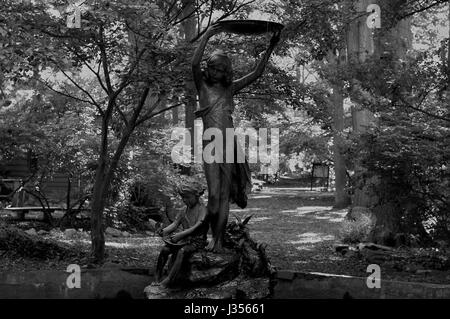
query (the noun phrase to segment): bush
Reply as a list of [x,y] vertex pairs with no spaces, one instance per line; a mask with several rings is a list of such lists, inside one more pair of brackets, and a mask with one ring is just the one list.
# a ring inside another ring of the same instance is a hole
[[137,231],[149,230],[148,224],[149,218],[166,225],[172,222],[179,211],[185,208],[185,206],[177,192],[176,187],[181,184],[184,180],[194,180],[203,184],[206,190],[206,181],[200,165],[199,167],[191,167],[188,175],[182,175],[179,167],[174,166],[169,162],[160,162],[153,166],[147,166],[143,169],[139,169],[133,170],[129,179],[125,181],[120,192],[118,201],[112,206],[105,210],[105,215],[106,225],[123,230],[139,230]]
[[171,128],[165,129],[145,130],[139,138],[139,142],[133,148],[133,153],[127,161],[122,163],[123,171],[117,179],[121,181],[116,182],[117,195],[112,200],[113,204],[105,210],[105,225],[126,230],[146,230],[149,218],[167,224],[173,221],[177,212],[185,207],[176,190],[176,186],[186,179],[193,179],[202,183],[206,187],[206,182],[201,164],[183,165],[174,164],[171,159],[171,153],[176,141],[171,140]]
[[397,228],[396,232],[419,235],[422,240],[427,240],[430,235],[434,240],[441,239],[450,241],[450,167],[448,163],[450,159],[449,130],[437,125],[431,130],[426,128],[432,123],[411,123],[397,119],[379,128],[362,135],[355,136],[353,148],[349,155],[360,169],[353,177],[353,187],[358,188],[373,177],[379,181],[370,188],[378,200],[379,207],[389,204],[395,212],[392,222]]
[[113,212],[109,211],[110,221],[111,221],[109,226],[120,229],[127,230],[131,230],[144,231],[149,229],[147,222],[150,218],[158,222],[162,221],[162,217],[163,211],[158,207],[141,207],[130,204],[130,205],[122,207],[118,210],[114,211]]
[[343,222],[341,230],[339,236],[342,242],[349,244],[353,244],[361,242],[364,242],[368,240],[371,232],[374,228],[375,224],[374,220],[367,214],[360,214],[355,220],[351,220],[347,219]]

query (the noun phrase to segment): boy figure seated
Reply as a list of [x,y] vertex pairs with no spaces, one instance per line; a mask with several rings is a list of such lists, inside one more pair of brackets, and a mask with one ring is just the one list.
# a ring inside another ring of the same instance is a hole
[[[190,257],[196,251],[205,247],[206,245],[208,226],[207,219],[207,208],[200,200],[200,196],[203,194],[204,190],[201,186],[193,184],[181,186],[178,191],[181,196],[183,201],[187,206],[186,210],[178,215],[173,223],[163,229],[159,230],[158,234],[163,237],[166,244],[162,249],[158,258],[156,269],[156,282],[165,287],[172,285],[180,271],[184,260]],[[170,255],[175,259],[174,263],[170,269],[167,277],[161,281],[164,267]],[[181,224],[183,231],[175,233]]]

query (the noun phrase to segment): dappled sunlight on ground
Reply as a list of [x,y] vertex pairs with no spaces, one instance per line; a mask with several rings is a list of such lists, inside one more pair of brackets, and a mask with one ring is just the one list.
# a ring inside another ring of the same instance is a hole
[[[241,219],[247,216],[253,215],[248,224],[251,237],[259,243],[267,244],[266,251],[271,262],[277,269],[288,269],[300,271],[332,271],[339,259],[331,260],[335,256],[333,246],[337,242],[341,223],[347,212],[343,210],[333,210],[333,193],[291,188],[264,188],[260,193],[250,195],[246,209],[240,209],[234,204],[230,210],[229,221],[235,220],[234,215]],[[149,235],[133,233],[131,237],[114,237],[106,236],[107,264],[125,265],[129,267],[148,268],[154,267],[160,250],[164,245],[161,238]],[[54,230],[44,238],[57,240],[67,244],[87,254],[80,260],[76,259],[70,262],[84,265],[90,252],[91,244],[89,233],[77,231],[71,238],[65,232]],[[62,261],[60,266],[42,263],[35,267],[44,268],[66,267],[66,261]]]
[[298,207],[296,210],[296,215],[299,216],[308,214],[313,213],[317,215],[317,214],[324,213],[329,213],[332,208],[333,207],[325,207],[311,206],[307,206],[305,207]]
[[[105,242],[105,246],[109,247],[120,248],[137,248],[154,247],[158,247],[164,244],[159,237],[151,237],[147,238],[143,237],[138,238],[106,238]],[[79,238],[75,239],[59,239],[59,241],[68,244],[74,244],[91,245],[91,240],[87,238]]]
[[311,244],[320,242],[325,241],[334,240],[336,236],[330,235],[316,233],[310,232],[306,233],[296,236],[300,239],[293,241],[288,241],[288,243],[296,245],[299,244]]
[[71,239],[72,240],[64,239],[60,239],[57,241],[62,242],[68,244],[78,244],[91,245],[91,240],[83,239],[75,239],[77,240]]
[[255,208],[257,207],[253,208],[237,209],[230,209],[230,213],[234,213],[238,212],[241,213],[250,212],[254,212],[264,210],[261,208]]
[[132,241],[120,242],[106,241],[105,245],[109,247],[122,248],[135,248],[154,247],[158,247],[162,245],[163,243],[160,239],[158,240],[144,240],[142,239],[138,241],[134,240]]
[[[308,270],[313,270],[320,264],[331,268],[336,261],[330,261],[330,257],[334,256],[333,245],[339,242],[338,237],[340,226],[347,212],[343,210],[333,209],[332,205],[334,200],[333,193],[307,190],[299,188],[264,188],[259,195],[250,197],[247,208],[243,210],[232,210],[234,214],[242,217],[251,213],[256,214],[249,222],[250,235],[258,242],[268,244],[267,253],[274,266],[279,269]],[[265,198],[268,193],[273,198]]]
[[264,195],[256,195],[251,197],[254,199],[258,199],[267,198],[272,198],[272,196]]
[[331,208],[330,211],[326,211],[316,212],[315,216],[312,217],[319,220],[326,220],[329,222],[338,223],[343,222],[344,219],[347,213],[347,209],[336,211],[331,211]]
[[294,210],[281,210],[280,213],[295,213],[298,211]]
[[306,206],[304,207],[298,207],[296,210],[296,211],[305,213],[312,212],[327,212],[331,210],[332,208],[333,207],[325,206]]
[[252,224],[258,222],[269,220],[274,219],[270,217],[254,217],[250,219],[249,224]]

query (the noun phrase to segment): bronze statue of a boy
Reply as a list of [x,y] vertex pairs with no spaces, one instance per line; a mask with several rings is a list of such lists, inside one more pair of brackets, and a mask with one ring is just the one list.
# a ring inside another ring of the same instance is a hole
[[[158,258],[156,269],[156,282],[165,287],[172,285],[175,282],[185,260],[194,252],[206,246],[207,240],[208,225],[206,220],[207,216],[207,207],[199,200],[204,191],[201,185],[190,183],[179,187],[178,191],[187,207],[185,211],[177,215],[175,221],[165,228],[158,231],[158,234],[165,238],[166,245],[162,249]],[[169,270],[168,276],[162,281],[164,267],[171,254],[174,261]],[[175,233],[180,226],[182,226],[183,231]]]
[[[204,129],[213,128],[221,130],[224,140],[222,145],[226,145],[226,128],[233,128],[232,113],[234,109],[233,97],[236,93],[249,85],[262,75],[269,58],[274,48],[279,41],[280,31],[274,32],[269,46],[255,69],[247,75],[237,80],[233,80],[233,71],[231,61],[223,51],[215,51],[207,61],[207,70],[202,71],[200,65],[207,42],[215,34],[224,31],[219,24],[214,24],[204,34],[198,47],[195,52],[192,63],[194,81],[198,92],[200,108],[196,113],[196,117],[202,117]],[[229,201],[234,202],[244,209],[247,203],[247,193],[251,188],[251,178],[248,163],[226,163],[226,150],[224,146],[222,163],[208,163],[204,162],[204,169],[208,186],[208,211],[213,238],[206,248],[219,253],[223,250],[223,238],[229,214]],[[235,142],[234,147],[237,147]]]

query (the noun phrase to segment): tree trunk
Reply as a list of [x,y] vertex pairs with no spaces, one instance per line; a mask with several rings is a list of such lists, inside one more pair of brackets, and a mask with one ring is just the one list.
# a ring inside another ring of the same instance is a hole
[[[373,54],[376,56],[383,56],[389,48],[384,45],[390,41],[395,44],[389,53],[398,58],[404,57],[407,51],[411,46],[411,25],[409,19],[402,20],[392,27],[391,21],[386,21],[387,14],[382,14],[382,18],[381,29],[374,30],[370,30],[366,23],[367,16],[363,16],[357,20],[350,23],[347,36],[347,47],[349,59],[353,59],[362,63],[368,55]],[[371,208],[375,222],[375,227],[371,235],[371,240],[383,244],[392,244],[400,222],[400,217],[392,203],[385,203],[382,198],[378,198],[372,190],[372,187],[380,184],[379,177],[374,177],[364,181],[364,185],[361,189],[356,189],[352,201],[352,208],[360,207]],[[366,130],[368,126],[377,125],[374,115],[368,110],[356,107],[352,110],[353,124],[353,131],[360,134]],[[358,0],[354,2],[355,9],[359,12],[365,11],[368,5],[373,3],[379,4],[381,8],[395,8],[395,3],[391,0],[380,0],[376,1],[368,0]],[[356,174],[361,168],[355,165]]]
[[101,142],[100,151],[93,190],[91,214],[91,239],[92,257],[94,263],[100,263],[103,261],[105,249],[105,245],[103,223],[103,212],[105,204],[106,186],[105,181],[107,165],[108,147],[108,123],[110,114],[106,114],[102,121]]
[[[349,61],[363,63],[370,54],[377,54],[379,50],[377,39],[374,39],[372,31],[367,27],[367,16],[364,15],[349,24],[347,35],[347,55]],[[371,209],[379,200],[370,187],[379,183],[376,177],[372,179],[364,181],[364,186],[355,189],[352,199],[352,207],[350,211]],[[353,131],[357,134],[365,132],[369,126],[373,124],[374,117],[371,111],[356,106],[352,108],[352,125]],[[365,12],[368,5],[377,2],[369,0],[351,0],[354,7],[357,12]],[[377,222],[385,222],[386,226],[393,224],[387,221],[387,218],[376,218],[376,212],[369,210],[372,214],[372,218]],[[374,230],[371,234],[372,240],[378,241],[376,237],[382,234]],[[355,164],[355,174],[359,174],[362,168]],[[378,225],[374,228],[379,229]]]
[[[194,113],[197,103],[197,99],[195,85],[192,79],[186,81],[185,86],[185,128],[189,129],[190,135],[190,139],[186,139],[186,143],[190,143],[191,149],[191,157],[195,156],[194,155],[194,119],[195,121]],[[195,15],[193,15],[186,19],[182,24],[182,26],[186,43],[187,43],[196,36],[197,30]],[[185,17],[190,14],[191,14],[194,9],[194,0],[182,0],[182,4],[184,8],[183,13],[183,17]]]
[[178,110],[178,108],[173,108],[172,111],[172,125],[177,126],[179,121]]
[[333,92],[331,98],[333,110],[333,153],[334,161],[335,183],[335,200],[334,207],[339,208],[343,208],[348,206],[350,202],[349,197],[346,191],[347,176],[346,173],[346,166],[344,158],[342,154],[342,146],[343,138],[342,136],[344,128],[344,111],[342,91],[338,85],[333,85]]
[[105,156],[106,155],[102,154],[99,160],[99,164],[97,168],[95,182],[93,191],[93,195],[91,215],[91,235],[92,253],[93,261],[96,263],[100,263],[103,261],[105,250],[105,244],[103,224],[103,212],[105,205],[105,195],[106,193],[105,188],[106,186],[104,182],[105,180],[105,173],[106,167],[105,160]]

